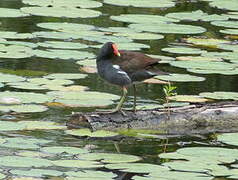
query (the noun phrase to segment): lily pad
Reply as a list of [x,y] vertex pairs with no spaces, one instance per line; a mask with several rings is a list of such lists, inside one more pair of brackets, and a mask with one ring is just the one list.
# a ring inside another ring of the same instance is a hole
[[128,37],[132,39],[139,40],[156,40],[163,39],[164,37],[164,36],[159,34],[145,33],[137,33],[133,32],[133,33],[128,32],[126,33],[117,33],[113,35],[117,36],[121,36]]
[[238,29],[225,29],[223,30],[218,31],[225,34],[238,35]]
[[128,1],[120,0],[115,1],[113,0],[104,0],[104,3],[120,6],[130,6],[137,7],[154,8],[166,8],[175,6],[175,3],[173,1],[169,0],[152,0],[148,1],[140,0],[135,1],[133,0],[126,0]]
[[92,137],[99,137],[97,138],[110,137],[116,136],[119,134],[114,132],[102,130],[95,131],[93,132],[88,129],[72,129],[74,130],[70,130],[64,131],[68,134],[76,136],[85,137],[85,136]]
[[229,28],[237,28],[238,26],[238,21],[212,21],[211,23],[212,25],[224,27]]
[[[118,48],[121,50],[139,50],[145,48],[149,48],[151,47],[145,44],[131,42],[125,43],[120,42],[118,43],[117,44]],[[92,47],[96,48],[100,48],[103,46],[101,45],[97,45]]]
[[41,31],[37,32],[34,32],[33,35],[39,38],[55,39],[61,39],[65,40],[78,39],[80,36],[76,34],[64,32],[47,31],[46,31]]
[[140,161],[141,159],[140,157],[131,155],[121,154],[104,153],[88,153],[86,154],[80,154],[78,157],[78,158],[88,160],[99,161],[99,160],[104,163],[126,163]]
[[58,85],[56,86],[61,85],[69,85],[75,83],[71,80],[65,79],[55,79],[39,78],[31,78],[27,79],[27,81],[33,84],[40,85]]
[[85,171],[71,171],[65,172],[65,175],[70,177],[68,177],[67,176],[67,180],[70,179],[71,179],[71,177],[75,177],[75,180],[76,180],[76,176],[77,178],[90,179],[101,179],[99,180],[103,179],[107,180],[108,179],[112,179],[117,176],[117,175],[111,172],[97,171],[99,170],[95,171],[83,170]]
[[238,73],[238,68],[236,68],[232,70],[214,70],[198,69],[187,69],[188,72],[196,73],[201,74],[215,74],[230,75],[237,75]]
[[[24,7],[20,9],[22,12],[27,13],[32,15],[41,16],[61,17],[74,18],[88,18],[97,17],[101,15],[101,12],[93,10],[87,9],[72,8],[62,7]],[[65,13],[62,13],[63,12]]]
[[5,142],[1,144],[0,145],[2,147],[17,149],[36,149],[40,148],[40,145],[45,144],[51,142],[51,141],[43,139],[37,139],[26,137],[17,137],[15,138],[5,138],[6,142]]
[[87,60],[82,60],[75,62],[78,64],[84,66],[96,67],[96,60],[95,59],[89,60],[91,59],[85,59]]
[[[13,122],[4,121],[0,121],[0,131],[12,131],[23,130],[25,127],[25,125],[20,124]],[[7,141],[3,139],[0,139],[0,144],[4,143],[5,142]]]
[[59,176],[63,175],[63,172],[61,172],[56,170],[42,169],[31,169],[29,170],[10,170],[10,173],[16,175],[20,176],[35,177],[51,176]]
[[94,58],[95,56],[95,55],[86,51],[67,50],[51,49],[47,49],[45,50],[34,50],[33,52],[35,56],[45,58],[55,59],[72,60],[76,60],[88,58]]
[[48,48],[64,49],[80,49],[87,48],[88,46],[84,44],[80,43],[73,42],[69,42],[53,41],[47,41],[38,43],[36,43],[40,46]]
[[52,161],[52,162],[55,166],[68,167],[83,168],[99,168],[104,166],[104,165],[98,162],[93,161],[77,160],[55,160],[57,161]]
[[102,3],[96,1],[90,0],[82,0],[78,1],[70,0],[64,1],[66,0],[56,0],[58,1],[52,0],[25,0],[21,1],[25,4],[32,5],[47,7],[51,6],[52,7],[69,7],[86,8],[94,8],[101,7],[102,5]]
[[39,149],[42,151],[47,153],[60,154],[66,154],[64,153],[72,155],[87,153],[89,152],[85,149],[73,147],[66,147],[56,146],[52,146],[50,147],[46,147]]
[[55,74],[50,74],[46,76],[44,76],[44,78],[51,79],[82,79],[86,77],[88,75],[77,73],[53,73]]
[[204,77],[200,77],[187,74],[179,74],[173,73],[175,74],[165,75],[159,75],[154,77],[154,78],[168,81],[181,82],[194,82],[192,81],[196,82],[203,81],[206,79]]
[[175,58],[177,59],[175,60],[186,61],[195,61],[193,60],[197,61],[201,61],[201,63],[204,61],[223,61],[221,58],[217,57],[212,57],[198,56],[180,56]]
[[110,42],[119,43],[128,43],[134,41],[128,37],[119,37],[110,35],[106,35],[92,36],[88,35],[90,36],[82,36],[81,38],[85,40],[90,41],[102,43]]
[[0,82],[6,82],[4,83],[11,82],[21,82],[26,80],[26,78],[19,76],[15,75],[7,74],[0,73]]
[[24,46],[14,45],[10,45],[8,46],[2,45],[0,51],[0,58],[9,58],[13,59],[18,58],[27,58],[33,56],[33,50],[31,48]]
[[54,99],[53,98],[48,96],[44,94],[28,92],[14,92],[6,91],[4,92],[0,92],[0,99],[7,98],[13,98],[17,99],[22,103],[41,103],[50,102]]
[[2,8],[0,8],[0,17],[22,17],[29,16],[29,14],[21,12],[19,9]]
[[183,47],[169,47],[167,48],[163,48],[162,51],[163,51],[171,53],[182,54],[200,54],[206,52],[206,51],[195,48]]
[[159,172],[164,173],[162,172],[167,171],[170,169],[167,167],[153,164],[141,163],[118,163],[114,164],[107,164],[105,167],[109,169],[116,169],[124,172],[139,173],[146,173]]
[[4,157],[0,157],[0,162],[1,166],[8,167],[47,167],[52,166],[52,164],[50,160],[37,158],[24,157],[16,156],[2,156]]
[[49,121],[18,121],[18,124],[26,126],[24,128],[24,130],[33,130],[42,129],[46,130],[55,129],[66,129],[66,126],[64,125]]
[[33,37],[35,36],[30,33],[20,33],[12,31],[0,31],[0,36],[1,38],[12,39],[30,39],[35,38]]
[[[109,33],[107,32],[114,33],[137,33],[142,31],[137,31],[127,27],[110,27],[106,28],[102,27],[98,27],[100,28],[97,28],[97,30],[105,32]],[[129,13],[128,15],[130,15]]]
[[214,14],[209,15],[200,10],[196,10],[198,11],[184,12],[180,12],[170,13],[165,16],[171,18],[172,18],[180,20],[189,21],[207,21],[224,20],[228,20],[228,18],[229,17],[225,16]]
[[13,111],[19,113],[27,113],[42,112],[47,111],[48,109],[47,107],[42,105],[28,104],[22,104],[20,105],[16,105],[0,106],[0,111],[9,112],[9,111]]
[[35,43],[30,42],[18,41],[11,41],[7,40],[9,41],[5,40],[7,41],[0,41],[0,44],[13,45],[21,46],[25,46],[31,48],[35,48],[39,46]]
[[222,0],[212,0],[209,4],[210,6],[215,7],[221,9],[233,11],[237,11],[238,7],[237,1],[235,0],[229,0],[229,3],[226,2],[228,1]]
[[215,70],[222,70],[226,71],[227,70],[231,70],[236,68],[236,66],[230,63],[223,62],[209,61],[205,61],[201,63],[201,61],[193,60],[195,61],[171,61],[170,64],[171,65],[175,67],[185,68],[190,69],[198,69]]
[[217,140],[222,142],[226,144],[235,145],[233,146],[238,146],[238,140],[237,142],[238,133],[223,133],[225,134],[220,134],[217,136]]
[[185,102],[206,102],[210,100],[207,99],[199,96],[191,95],[175,95],[177,96],[172,96],[168,98],[171,100]]
[[60,22],[47,22],[43,23],[38,23],[37,26],[43,28],[53,30],[66,32],[79,31],[86,31],[91,30],[95,28],[93,25],[81,24],[74,23]]
[[151,25],[145,24],[147,25],[141,24],[133,24],[129,25],[130,28],[143,31],[158,33],[163,33],[167,34],[171,33],[176,34],[198,34],[202,33],[206,31],[206,29],[202,27],[190,25],[186,25],[170,23],[159,23],[157,24],[149,24]]
[[221,100],[238,100],[238,93],[236,92],[230,92],[220,91],[216,91],[214,92],[203,92],[199,94],[201,96],[207,98]]
[[205,38],[200,38],[191,37],[184,39],[187,43],[191,43],[195,45],[204,47],[213,48],[218,48],[216,47],[220,44],[226,43],[229,43],[230,41],[222,39]]
[[48,92],[47,94],[52,97],[55,98],[55,102],[63,103],[63,104],[75,107],[103,107],[112,104],[114,100],[118,100],[119,98],[119,96],[111,94],[91,91],[73,92],[69,92],[65,93],[64,91],[51,91],[53,92]]
[[11,88],[21,89],[36,90],[43,90],[48,89],[44,87],[37,84],[35,84],[28,82],[15,82],[13,83],[7,83],[7,85],[13,87]]
[[[112,16],[110,17],[112,20],[124,22],[129,23],[140,23],[138,24],[144,23],[148,25],[148,24],[166,22],[179,22],[179,20],[176,20],[172,18],[170,18],[163,16],[156,15],[140,14],[121,14],[118,16]],[[138,30],[137,28],[136,30]]]

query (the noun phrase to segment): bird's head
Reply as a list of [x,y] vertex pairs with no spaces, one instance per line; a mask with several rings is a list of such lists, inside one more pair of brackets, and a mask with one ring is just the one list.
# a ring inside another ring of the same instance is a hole
[[112,42],[108,42],[104,44],[100,50],[99,55],[99,56],[104,57],[109,57],[118,56],[119,58],[120,54],[120,53],[118,49],[116,44]]

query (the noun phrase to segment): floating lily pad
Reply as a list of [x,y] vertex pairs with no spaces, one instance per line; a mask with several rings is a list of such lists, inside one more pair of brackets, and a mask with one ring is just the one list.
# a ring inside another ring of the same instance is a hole
[[98,162],[93,161],[77,160],[55,160],[57,161],[52,161],[52,163],[56,166],[68,167],[83,168],[99,168],[104,166],[104,165]]
[[55,1],[49,0],[23,0],[22,2],[25,4],[40,6],[47,7],[51,6],[52,7],[70,7],[87,8],[96,8],[102,6],[102,3],[96,1],[90,0],[82,0],[78,1],[70,0],[64,1],[66,0],[59,0]]
[[191,43],[198,46],[213,48],[218,48],[216,47],[220,44],[226,43],[229,43],[230,41],[222,39],[218,39],[206,38],[198,38],[191,37],[184,39],[187,43]]
[[238,29],[225,29],[223,30],[218,31],[225,34],[227,34],[238,35]]
[[[24,7],[20,9],[22,12],[27,13],[32,15],[41,16],[61,17],[74,18],[88,18],[97,17],[101,15],[101,12],[93,10],[87,9],[72,8],[62,7]],[[65,13],[62,13],[63,12]]]
[[28,138],[19,137],[15,137],[17,138],[5,138],[6,142],[5,142],[1,144],[0,145],[2,147],[18,149],[36,149],[40,148],[40,145],[45,144],[50,142],[52,141],[41,139],[35,139],[27,137]]
[[165,103],[163,104],[164,108],[173,107],[180,107],[187,106],[190,104],[187,102],[172,102],[170,103]]
[[218,45],[218,48],[225,50],[234,51],[234,52],[238,52],[238,44],[220,44],[222,45]]
[[128,1],[120,0],[115,1],[113,0],[104,0],[104,3],[120,6],[129,6],[138,7],[155,8],[166,8],[175,6],[175,3],[173,1],[167,0],[151,0],[148,2],[149,1],[139,0],[136,1],[132,0],[126,0]]
[[111,172],[97,171],[99,170],[95,171],[83,170],[85,171],[71,171],[65,172],[65,175],[70,177],[67,177],[67,180],[72,178],[73,176],[75,179],[76,180],[77,178],[90,179],[99,179],[99,180],[103,179],[107,180],[108,179],[112,179],[117,176],[117,175]]
[[[4,121],[0,121],[0,131],[10,131],[23,130],[25,127],[25,125],[20,124],[13,122]],[[6,140],[0,139],[0,144],[4,143]]]
[[164,33],[169,34],[167,33],[180,34],[198,34],[202,33],[206,31],[206,29],[202,27],[190,25],[186,25],[170,23],[160,23],[156,24],[149,24],[151,25],[145,24],[133,24],[129,25],[130,28],[138,30],[151,32],[158,33]]
[[35,56],[45,58],[55,59],[72,60],[76,60],[90,58],[94,58],[95,56],[95,55],[86,51],[67,50],[52,49],[48,49],[46,50],[34,50],[33,52]]
[[196,73],[201,74],[215,74],[230,75],[237,75],[238,73],[238,68],[231,70],[214,70],[198,69],[187,69],[188,72]]
[[53,73],[55,74],[50,74],[46,76],[44,76],[44,78],[51,79],[81,79],[86,77],[88,75],[77,73]]
[[236,146],[238,146],[238,140],[237,142],[238,133],[223,133],[225,134],[220,134],[217,136],[217,140],[222,142],[228,144]]
[[[117,45],[120,50],[139,50],[143,48],[149,48],[151,47],[145,44],[130,42],[127,43],[119,42],[118,41]],[[101,45],[95,45],[92,47],[96,48],[100,48],[103,46]]]
[[189,82],[204,81],[205,79],[204,77],[200,77],[187,74],[177,74],[173,73],[175,74],[165,75],[160,75],[153,77],[155,78],[168,81],[181,82]]
[[29,170],[11,170],[10,173],[16,175],[21,176],[36,177],[51,176],[59,176],[63,175],[63,172],[57,171],[57,170],[41,169],[31,169]]
[[187,12],[182,12],[170,13],[165,16],[171,18],[172,18],[180,20],[191,21],[206,21],[223,20],[228,20],[228,17],[226,16],[219,15],[215,14],[209,15],[200,10],[195,11]]
[[14,58],[12,59],[19,58],[27,58],[33,56],[33,50],[31,48],[24,46],[14,45],[10,45],[8,46],[2,45],[0,51],[0,58]]
[[[146,24],[166,22],[177,22],[180,20],[176,20],[172,18],[170,18],[163,16],[155,15],[139,14],[121,14],[118,16],[112,16],[110,17],[112,20],[124,22],[129,23],[140,23],[138,24],[144,23]],[[136,30],[138,30],[137,28]]]
[[47,41],[38,43],[36,43],[40,46],[48,48],[64,49],[80,49],[87,48],[88,46],[84,44],[80,43],[73,42],[69,42],[53,41]]
[[31,48],[35,48],[39,46],[35,43],[20,41],[9,41],[5,40],[7,41],[0,41],[0,44],[13,45],[21,46],[25,46]]
[[45,84],[47,85],[43,85],[41,86],[50,90],[57,91],[55,90],[60,91],[66,91],[64,92],[69,91],[83,91],[88,90],[88,87],[84,86],[76,85],[66,86],[68,87],[64,86],[55,84]]
[[106,28],[100,27],[101,28],[97,28],[97,30],[105,32],[109,33],[107,32],[116,33],[137,33],[142,31],[137,31],[127,27],[110,27]]
[[33,84],[40,85],[58,85],[56,86],[63,85],[69,85],[74,83],[73,81],[66,79],[55,79],[39,78],[31,78],[27,79],[27,81]]
[[87,60],[82,60],[75,62],[78,64],[84,66],[96,67],[96,60],[95,59],[89,60],[91,59],[85,59]]
[[177,96],[172,96],[168,98],[171,100],[177,101],[188,102],[206,102],[210,100],[207,99],[199,96],[191,95],[175,95]]
[[64,125],[49,121],[19,121],[18,124],[26,126],[24,128],[24,130],[29,130],[44,129],[46,130],[47,128],[47,130],[52,129],[66,129],[66,126]]
[[24,13],[18,9],[1,8],[0,9],[0,17],[21,17],[30,16],[28,15],[30,14]]
[[171,65],[176,67],[192,69],[198,69],[215,70],[222,70],[226,71],[227,70],[231,70],[235,68],[236,66],[230,63],[223,62],[209,61],[205,61],[201,63],[201,61],[193,60],[195,61],[171,61],[170,64]]
[[97,161],[99,161],[99,160],[104,163],[126,163],[140,161],[141,159],[140,157],[131,155],[121,154],[104,153],[88,153],[86,154],[80,154],[79,157],[81,159]]
[[21,89],[36,90],[43,90],[48,89],[44,87],[37,84],[35,84],[28,82],[15,82],[13,83],[7,83],[7,85],[13,87],[11,88]]
[[60,103],[74,107],[103,107],[112,104],[114,100],[118,100],[119,98],[119,96],[111,94],[105,93],[95,92],[91,91],[73,92],[69,92],[65,93],[64,91],[54,91],[46,93],[50,96],[56,98],[55,101]]
[[237,28],[238,26],[238,21],[212,21],[211,23],[212,25],[224,27],[229,28]]
[[180,56],[175,58],[177,59],[175,60],[188,61],[195,61],[193,60],[197,61],[201,61],[201,63],[204,61],[223,61],[221,58],[217,57],[212,57],[198,56]]
[[37,26],[43,28],[53,30],[66,32],[79,31],[86,31],[91,30],[95,28],[93,25],[82,24],[72,23],[62,22],[64,23],[60,22],[48,22],[44,23],[38,23]]
[[101,138],[106,137],[111,137],[116,136],[119,134],[114,132],[102,130],[95,131],[93,132],[88,129],[72,129],[74,130],[70,130],[64,131],[68,134],[76,136],[85,137],[83,136],[93,137],[97,137]]
[[169,52],[169,53],[184,54],[200,54],[206,52],[206,51],[195,48],[185,47],[169,47],[167,48],[163,48],[162,51]]
[[12,31],[0,31],[0,36],[1,38],[12,39],[30,39],[35,38],[33,37],[35,36],[30,33],[20,33]]
[[72,155],[80,154],[81,157],[81,154],[86,153],[87,153],[89,152],[85,149],[73,147],[53,146],[49,146],[51,147],[46,147],[39,149],[42,151],[47,153],[60,154],[66,154],[64,153]]
[[92,36],[88,35],[90,36],[82,36],[81,38],[85,40],[90,41],[102,43],[110,42],[119,43],[126,43],[134,41],[128,37],[119,37],[110,35],[106,35]]
[[48,109],[47,107],[42,105],[28,104],[22,104],[20,105],[16,105],[0,106],[0,111],[2,111],[7,112],[12,111],[20,113],[26,113],[41,112],[47,111]]
[[237,11],[238,7],[238,5],[236,0],[229,0],[229,3],[226,2],[228,1],[222,0],[212,0],[209,4],[210,6],[215,7],[221,9],[235,11]]
[[7,74],[0,73],[0,82],[6,82],[4,83],[9,82],[21,82],[26,80],[26,78],[19,76],[15,75]]
[[71,39],[69,40],[74,39],[78,39],[79,37],[79,35],[71,33],[63,32],[47,31],[41,31],[37,32],[34,32],[33,35],[37,37],[51,39],[61,39],[65,40],[66,38],[66,40]]
[[0,99],[7,98],[13,98],[17,99],[22,103],[41,103],[50,102],[54,99],[53,98],[48,96],[44,94],[28,92],[14,92],[6,91],[4,92],[0,92]]
[[123,36],[128,37],[132,39],[139,40],[150,40],[157,39],[155,40],[163,39],[164,37],[164,36],[159,34],[145,33],[138,33],[132,32],[134,33],[126,32],[128,33],[124,32],[126,33],[117,33],[113,35],[118,36]]
[[26,150],[22,150],[24,151],[21,151],[15,154],[19,156],[30,157],[38,157],[39,158],[52,157],[53,155],[48,154],[36,151],[32,151],[28,150],[30,151]]
[[167,167],[158,165],[142,163],[120,163],[116,164],[107,164],[105,167],[109,169],[116,169],[124,172],[139,173],[144,173],[159,172],[163,173],[163,171],[167,171],[170,169]]
[[221,100],[226,100],[224,99],[230,100],[228,99],[233,100],[238,100],[238,92],[229,92],[221,91],[217,91],[215,92],[203,92],[199,94],[201,96],[207,98]]
[[8,167],[47,167],[52,166],[52,164],[50,160],[37,158],[24,157],[16,156],[2,156],[4,157],[0,157],[0,162],[1,166]]

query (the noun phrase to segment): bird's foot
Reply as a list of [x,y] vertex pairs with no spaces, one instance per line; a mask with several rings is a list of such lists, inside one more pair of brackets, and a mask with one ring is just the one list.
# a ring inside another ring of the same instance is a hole
[[109,114],[120,113],[124,116],[128,116],[127,115],[123,110],[119,109],[97,109],[96,113],[97,112],[99,114]]

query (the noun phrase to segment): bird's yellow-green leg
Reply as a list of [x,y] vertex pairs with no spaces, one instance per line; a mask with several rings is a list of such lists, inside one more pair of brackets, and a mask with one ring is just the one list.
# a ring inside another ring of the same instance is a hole
[[137,85],[133,84],[133,89],[134,93],[133,91],[134,95],[134,99],[133,106],[133,111],[136,112],[136,98],[137,100],[136,91],[136,86]]
[[122,96],[120,100],[120,101],[116,107],[113,111],[114,112],[118,112],[119,111],[123,113],[121,109],[122,109],[123,104],[126,98],[127,92],[127,88],[125,87],[122,88],[123,92]]

